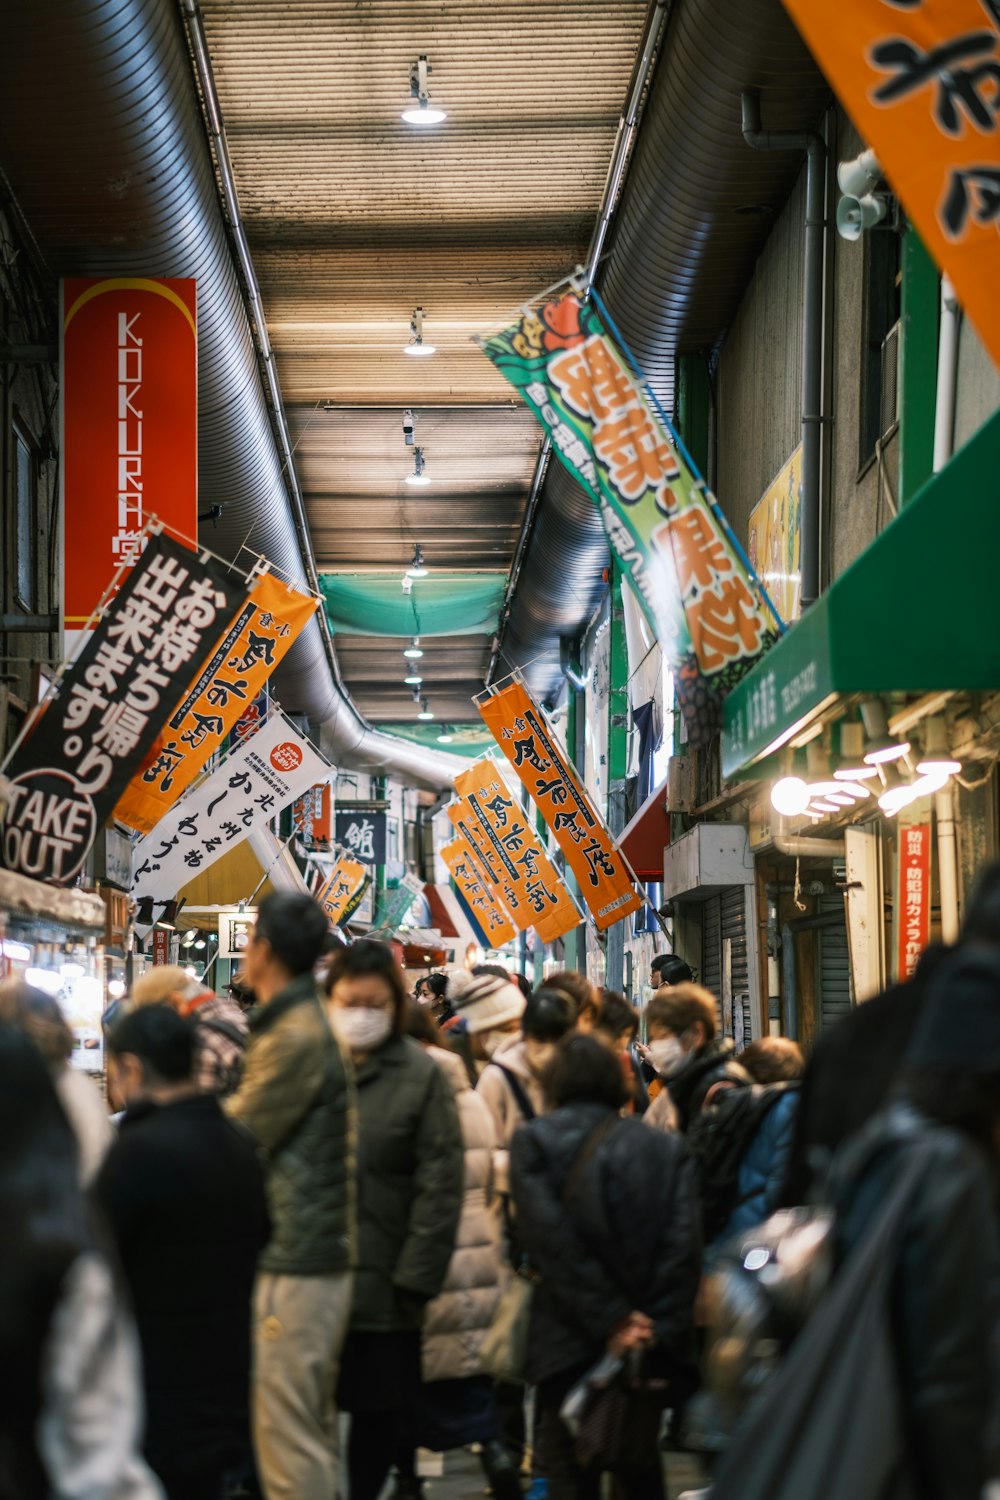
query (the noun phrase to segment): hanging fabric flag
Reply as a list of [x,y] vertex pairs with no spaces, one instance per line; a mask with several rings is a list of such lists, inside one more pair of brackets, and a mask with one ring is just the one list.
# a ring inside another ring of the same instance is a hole
[[173,895],[198,873],[270,821],[299,795],[331,772],[329,762],[305,739],[285,715],[278,711],[249,741],[187,793],[134,848],[132,893],[138,897],[149,895],[163,899]]
[[633,876],[600,815],[578,777],[558,747],[549,724],[521,681],[515,680],[494,695],[476,700],[482,717],[551,830],[577,880],[598,929],[603,930],[642,907],[643,899],[634,889]]
[[405,874],[397,884],[388,885],[379,895],[372,923],[372,931],[384,929],[391,932],[403,924],[416,900],[424,894],[424,883],[416,876]]
[[304,594],[267,572],[257,578],[242,608],[217,641],[214,650],[190,685],[137,773],[115,808],[115,817],[140,832],[148,833],[174,804],[220,747],[249,704],[253,702],[312,616],[319,602],[315,596]]
[[480,878],[508,916],[515,933],[531,927],[533,914],[523,894],[519,894],[467,801],[462,797],[445,809],[459,837],[464,838]]
[[145,545],[116,593],[109,592],[104,613],[87,633],[74,660],[58,678],[24,739],[14,747],[4,769],[11,785],[2,825],[2,862],[9,870],[66,885],[78,874],[98,832],[110,816],[121,789],[138,768],[191,675],[203,661],[245,591],[245,581],[217,559],[199,555],[152,527]]
[[[467,802],[473,817],[518,899],[519,915],[527,913],[541,940],[547,942],[563,935],[579,924],[579,913],[563,882],[527,819],[511,798],[493,760],[486,756],[455,778],[456,789]],[[502,889],[505,903],[510,911],[505,885]]]
[[490,948],[499,948],[516,937],[516,929],[501,903],[482,877],[469,845],[463,837],[459,836],[441,848],[440,853],[451,875],[473,914]]
[[876,223],[886,212],[884,197],[876,192],[881,168],[938,267],[947,274],[983,342],[1000,369],[1000,105],[1000,3],[996,0],[833,0],[783,0],[786,7],[861,136],[878,157],[872,171],[848,187],[856,223]]
[[326,913],[332,925],[341,926],[349,920],[360,904],[369,886],[371,878],[367,867],[342,853],[326,881],[318,893],[316,899]]
[[714,500],[675,437],[666,418],[630,372],[626,358],[613,341],[595,305],[570,290],[559,299],[525,311],[517,322],[479,345],[518,390],[548,432],[560,461],[596,498],[610,542],[672,667],[691,744],[707,743],[721,726],[721,699],[776,637],[776,624],[762,588]]

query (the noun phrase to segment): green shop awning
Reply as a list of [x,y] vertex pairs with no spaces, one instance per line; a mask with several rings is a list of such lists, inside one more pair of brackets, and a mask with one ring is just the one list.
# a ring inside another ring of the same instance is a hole
[[[439,721],[429,722],[408,722],[380,721],[379,728],[388,733],[421,745],[472,759],[476,759],[496,746],[493,737],[483,724],[452,724]],[[442,734],[450,735],[450,741],[441,746],[440,739]]]
[[415,580],[408,595],[401,588],[401,571],[372,574],[327,573],[319,575],[329,623],[334,633],[398,636],[426,635],[491,634],[495,631],[507,581],[506,572],[449,573],[431,572],[427,577]]
[[960,450],[725,699],[721,770],[727,779],[794,738],[838,696],[895,692],[994,691],[1000,686],[1000,414],[996,412]]

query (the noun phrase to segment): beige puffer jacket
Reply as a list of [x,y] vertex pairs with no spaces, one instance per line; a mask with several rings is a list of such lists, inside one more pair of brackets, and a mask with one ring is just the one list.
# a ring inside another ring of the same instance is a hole
[[490,1111],[470,1086],[464,1063],[457,1055],[432,1046],[427,1052],[445,1072],[455,1093],[464,1147],[464,1197],[455,1249],[442,1293],[428,1305],[423,1326],[423,1378],[427,1382],[480,1375],[479,1352],[484,1334],[492,1322],[499,1301],[502,1279],[499,1224],[496,1210],[490,1203],[492,1187],[492,1158],[497,1134]]

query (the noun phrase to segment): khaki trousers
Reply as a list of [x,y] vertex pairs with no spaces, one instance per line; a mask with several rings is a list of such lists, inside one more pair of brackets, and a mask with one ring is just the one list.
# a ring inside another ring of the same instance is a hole
[[260,1480],[267,1500],[336,1500],[339,1474],[336,1419],[334,1399],[341,1351],[350,1318],[352,1275],[345,1273],[334,1276],[295,1276],[259,1274],[254,1295],[253,1428]]

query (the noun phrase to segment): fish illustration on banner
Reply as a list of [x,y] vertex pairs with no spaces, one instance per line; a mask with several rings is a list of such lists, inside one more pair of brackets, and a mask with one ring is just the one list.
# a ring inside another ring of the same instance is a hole
[[602,930],[641,908],[644,900],[634,889],[633,876],[605,824],[572,767],[562,753],[545,718],[521,681],[515,680],[493,695],[477,701],[482,717],[551,830],[577,880],[598,929]]
[[318,598],[298,591],[268,572],[257,577],[245,602],[216,643],[215,648],[170,717],[165,728],[114,810],[117,818],[139,832],[150,832],[222,745],[249,705],[253,703],[318,606]]
[[182,797],[148,835],[137,842],[133,859],[132,893],[137,896],[177,893],[193,877],[264,826],[308,788],[330,773],[330,764],[282,713],[276,711],[262,729]]
[[370,883],[370,873],[366,866],[353,859],[348,854],[340,854],[329,876],[318,892],[316,898],[332,925],[343,925],[357,909]]
[[504,899],[507,906],[506,887],[510,886],[517,896],[520,915],[527,914],[540,939],[545,942],[553,941],[579,924],[580,915],[562,880],[522,811],[510,796],[493,760],[485,756],[455,778],[456,789],[468,804],[474,822],[478,825],[505,876]]
[[728,529],[720,521],[713,498],[650,401],[605,326],[597,307],[571,290],[558,299],[524,311],[518,321],[492,337],[479,339],[481,349],[517,389],[550,435],[555,453],[570,473],[596,497],[610,543],[674,672],[690,743],[706,744],[721,726],[721,699],[772,642],[781,626]]
[[149,527],[144,546],[115,594],[111,592],[95,627],[86,632],[77,655],[53,687],[24,739],[13,750],[3,771],[9,780],[8,803],[0,832],[0,857],[7,869],[64,885],[78,874],[98,832],[111,815],[120,791],[139,767],[194,671],[198,671],[245,592],[245,580],[220,561],[196,554],[163,533]]
[[457,886],[473,914],[489,946],[496,949],[515,938],[516,930],[501,902],[483,879],[472,852],[464,837],[460,835],[441,848],[441,856]]

